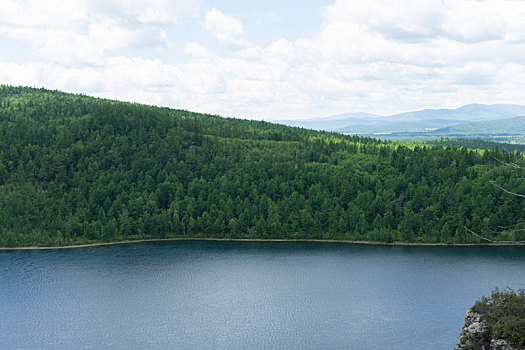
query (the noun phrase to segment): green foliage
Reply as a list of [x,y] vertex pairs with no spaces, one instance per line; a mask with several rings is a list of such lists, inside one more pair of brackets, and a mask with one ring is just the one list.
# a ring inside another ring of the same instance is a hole
[[429,141],[425,141],[426,144],[434,145],[439,146],[450,146],[454,147],[459,148],[463,147],[471,149],[490,150],[498,150],[512,152],[525,152],[525,145],[516,143],[505,143],[501,142],[489,141],[482,139],[478,138],[472,139],[462,139],[446,138],[442,138],[439,140]]
[[488,328],[490,333],[489,339],[501,339],[506,340],[508,344],[516,348],[521,348],[525,347],[525,294],[523,290],[516,292],[510,289],[502,291],[495,289],[492,293],[490,297],[483,297],[482,300],[476,302],[472,309],[476,312],[482,315],[484,322]]
[[400,144],[353,136],[295,128],[265,122],[231,119],[179,110],[113,101],[40,89],[0,86],[0,246],[59,245],[144,238],[199,237],[228,238],[301,238],[366,240],[384,242],[470,243],[479,241],[465,232],[465,226],[492,239],[525,239],[525,232],[518,231],[508,237],[488,231],[498,225],[507,226],[524,220],[525,212],[522,201],[495,188],[488,180],[494,180],[503,187],[525,194],[525,186],[516,170],[494,161],[494,157],[509,162],[518,156],[493,150],[479,152],[451,147]]

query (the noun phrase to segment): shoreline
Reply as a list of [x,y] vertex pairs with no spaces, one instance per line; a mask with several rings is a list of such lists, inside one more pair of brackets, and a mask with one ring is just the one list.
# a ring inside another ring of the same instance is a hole
[[85,248],[105,246],[140,243],[157,242],[191,241],[216,242],[266,242],[287,243],[291,242],[304,243],[330,243],[345,244],[368,245],[397,246],[445,247],[469,247],[492,246],[525,246],[525,244],[505,243],[424,243],[402,242],[379,242],[369,241],[347,240],[325,239],[273,239],[251,238],[182,238],[159,238],[117,241],[113,242],[103,242],[61,246],[34,246],[12,247],[0,247],[0,251],[17,250],[46,250],[69,249]]

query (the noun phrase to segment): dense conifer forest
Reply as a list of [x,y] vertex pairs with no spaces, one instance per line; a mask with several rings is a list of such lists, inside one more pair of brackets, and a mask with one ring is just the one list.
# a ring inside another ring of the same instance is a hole
[[0,86],[0,246],[61,245],[134,239],[179,237],[321,239],[338,239],[386,242],[476,243],[481,241],[467,232],[466,227],[494,240],[525,239],[523,231],[501,234],[491,232],[517,223],[525,217],[523,201],[496,188],[490,180],[514,192],[525,193],[525,184],[518,169],[507,166],[498,161],[519,162],[522,155],[492,150],[471,150],[449,146],[393,143],[366,138],[289,127],[258,121],[232,119],[180,110],[127,103],[34,88]]

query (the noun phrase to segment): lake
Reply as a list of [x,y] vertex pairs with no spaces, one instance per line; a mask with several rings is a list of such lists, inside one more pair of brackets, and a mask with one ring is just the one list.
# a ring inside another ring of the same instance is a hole
[[0,349],[43,348],[203,349],[452,349],[457,341],[467,308],[483,295],[498,287],[525,288],[525,247],[422,247],[354,245],[321,243],[231,242],[178,242],[143,243],[59,250],[0,251]]

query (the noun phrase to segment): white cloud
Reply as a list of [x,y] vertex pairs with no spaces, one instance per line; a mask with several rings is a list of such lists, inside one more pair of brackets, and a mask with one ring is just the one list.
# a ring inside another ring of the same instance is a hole
[[[293,40],[285,36],[266,45],[255,44],[240,20],[215,8],[201,14],[202,27],[222,45],[206,44],[206,40],[185,39],[184,33],[174,38],[171,25],[199,13],[200,2],[119,0],[109,1],[79,1],[75,6],[56,1],[57,13],[47,10],[48,2],[0,0],[0,35],[26,42],[32,50],[34,56],[25,63],[0,62],[0,80],[7,83],[39,86],[94,94],[100,96],[176,107],[231,116],[265,118],[285,118],[319,116],[352,111],[366,111],[384,114],[431,107],[455,107],[472,102],[491,103],[524,103],[522,94],[525,78],[525,2],[517,0],[444,0],[368,1],[337,0],[323,11],[323,27],[318,33]],[[153,58],[158,50],[169,53],[175,40],[187,59],[171,63]],[[149,54],[139,58],[128,52],[137,48]]]
[[74,26],[87,20],[89,11],[88,2],[77,0],[70,0],[66,1],[56,0],[48,0],[44,1],[38,0],[2,0],[0,3],[0,24],[37,27],[64,28]]
[[112,51],[124,48],[141,49],[166,45],[167,37],[164,25],[175,22],[182,18],[192,17],[196,15],[201,5],[201,0],[182,1],[154,0],[77,0],[65,1],[51,0],[47,1],[28,0],[24,1],[2,0],[0,4],[0,35],[19,40],[25,43],[30,47],[35,58],[65,65],[80,66],[85,64],[94,65],[103,65],[105,60]]
[[241,22],[232,16],[226,15],[219,10],[215,8],[210,11],[207,11],[205,15],[205,22],[203,26],[206,30],[210,31],[214,37],[218,39],[221,43],[225,43],[237,47],[245,47],[251,45],[246,38]]
[[188,55],[190,55],[196,58],[202,58],[200,59],[209,58],[211,54],[210,53],[207,49],[200,44],[195,42],[190,42],[185,45],[184,49],[184,53]]
[[42,64],[35,62],[25,64],[21,64],[10,62],[4,62],[0,61],[0,81],[10,84],[15,85],[34,86],[42,82],[41,76]]
[[161,44],[164,40],[160,31],[153,28],[149,28],[141,30],[135,30],[124,27],[112,21],[91,23],[85,32],[77,32],[60,28],[13,27],[0,29],[0,34],[4,33],[7,37],[20,40],[28,44],[37,58],[62,64],[76,66],[85,64],[96,65],[103,65],[108,51],[114,50],[125,47],[132,47],[141,48]]
[[184,18],[193,17],[198,16],[200,7],[202,6],[202,0],[114,0],[114,2],[117,6],[117,11],[144,24],[167,24],[172,23]]

